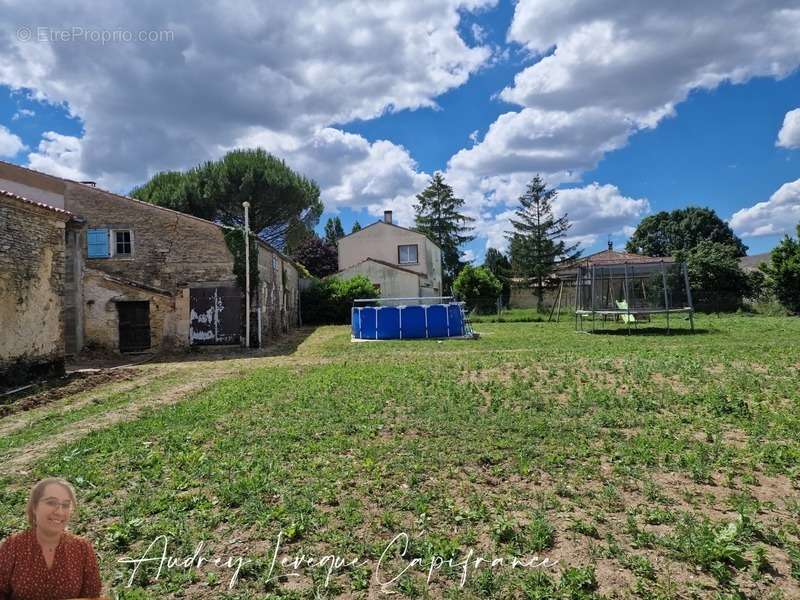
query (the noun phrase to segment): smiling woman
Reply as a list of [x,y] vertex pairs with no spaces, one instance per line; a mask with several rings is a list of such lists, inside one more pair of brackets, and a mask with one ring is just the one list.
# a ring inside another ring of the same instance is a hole
[[39,482],[32,488],[27,505],[27,517],[30,527],[25,531],[9,537],[0,547],[0,600],[61,600],[75,598],[99,598],[101,588],[97,561],[91,542],[67,532],[67,526],[77,507],[77,499],[73,488],[65,479],[49,478]]

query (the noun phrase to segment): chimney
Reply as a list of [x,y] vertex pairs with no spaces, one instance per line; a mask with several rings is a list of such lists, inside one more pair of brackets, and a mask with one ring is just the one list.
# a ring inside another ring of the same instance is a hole
[[384,213],[384,223],[388,224],[392,224],[392,211],[390,210],[385,210]]
[[608,250],[609,252],[613,250],[613,242],[610,238],[608,241]]

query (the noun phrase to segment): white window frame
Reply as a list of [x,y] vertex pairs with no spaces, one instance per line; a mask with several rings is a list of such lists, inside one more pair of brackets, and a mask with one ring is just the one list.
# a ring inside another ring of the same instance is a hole
[[[111,229],[110,242],[110,258],[127,259],[133,259],[135,252],[135,241],[133,228],[119,228],[117,229]],[[130,236],[131,253],[127,254],[117,254],[117,245],[116,236],[117,232],[128,232]]]
[[[404,244],[402,245],[398,245],[398,264],[403,265],[410,265],[419,264],[419,244]],[[407,260],[403,262],[402,253],[402,249],[415,247],[415,255],[416,259],[412,261]]]

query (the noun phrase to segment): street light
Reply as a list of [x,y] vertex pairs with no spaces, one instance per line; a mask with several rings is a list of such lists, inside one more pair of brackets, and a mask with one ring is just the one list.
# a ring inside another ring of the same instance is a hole
[[245,221],[244,230],[245,253],[246,305],[246,347],[250,349],[250,282],[249,249],[249,211],[250,203],[246,201],[242,203],[244,210],[244,217]]

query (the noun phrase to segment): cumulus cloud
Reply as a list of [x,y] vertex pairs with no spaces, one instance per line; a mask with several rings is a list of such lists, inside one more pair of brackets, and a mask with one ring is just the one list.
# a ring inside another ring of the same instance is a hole
[[0,125],[0,156],[5,157],[12,157],[14,156],[25,147],[21,139],[16,135],[11,132],[4,126]]
[[21,108],[15,112],[15,113],[12,117],[12,121],[16,121],[22,118],[31,117],[35,116],[35,111],[29,109]]
[[48,173],[52,175],[78,181],[87,179],[86,175],[81,171],[82,147],[80,138],[63,135],[50,131],[44,133],[36,151],[29,154],[28,159],[28,166],[33,169]]
[[782,185],[767,201],[757,203],[751,207],[737,211],[730,219],[731,226],[740,236],[749,237],[793,233],[800,220],[800,179]]
[[[646,198],[633,198],[623,195],[616,186],[609,184],[601,185],[595,182],[586,186],[559,189],[552,206],[555,217],[566,215],[571,225],[565,241],[591,247],[601,237],[610,235],[620,238],[628,238],[634,227],[651,208]],[[515,218],[515,208],[509,208],[494,215],[485,212],[478,226],[479,234],[487,239],[487,246],[507,251],[508,245],[505,233],[512,230],[510,219]]]
[[396,223],[410,226],[413,222],[413,204],[415,195],[427,185],[429,175],[418,170],[418,165],[404,147],[385,140],[370,142],[362,136],[327,127],[319,130],[308,138],[295,137],[290,135],[275,135],[269,131],[252,131],[235,142],[239,146],[260,146],[283,157],[291,167],[314,178],[320,186],[326,207],[333,210],[345,206],[380,216],[386,208],[393,210]]
[[777,146],[787,148],[800,148],[800,107],[786,113],[781,130],[780,129],[776,143]]
[[574,171],[583,171],[593,168],[606,152],[624,145],[632,127],[623,114],[601,109],[589,108],[573,112],[526,109],[501,115],[490,127],[482,142],[471,148],[461,150],[450,159],[448,169],[454,171],[464,171],[478,177],[489,177],[519,173],[529,174],[535,172],[546,174]]
[[[102,3],[44,4],[18,1],[4,4],[3,21],[7,25],[0,34],[0,83],[16,88],[31,88],[36,98],[69,105],[69,110],[84,121],[85,135],[82,139],[81,169],[99,180],[124,182],[142,180],[155,170],[186,167],[212,157],[254,127],[309,140],[319,129],[354,120],[376,117],[385,112],[434,106],[438,95],[462,84],[490,58],[491,50],[481,46],[469,47],[458,33],[461,11],[479,9],[495,0],[360,3],[322,3],[307,1],[258,3],[249,1],[204,3],[202,7],[187,1],[133,5],[118,0]],[[19,42],[12,34],[18,26],[44,26],[55,23],[92,30],[117,29],[122,22],[131,31],[165,30],[173,33],[170,41],[99,44],[84,40],[57,42]]]
[[785,77],[800,63],[796,49],[800,43],[800,10],[794,0],[775,0],[768,4],[732,3],[633,3],[616,0],[584,0],[556,3],[545,0],[521,0],[517,5],[508,37],[537,54],[554,47],[554,52],[517,75],[514,84],[503,91],[502,98],[526,106],[565,110],[591,106],[622,110],[646,126],[654,126],[694,89],[712,89],[723,82],[742,83],[755,76]]

